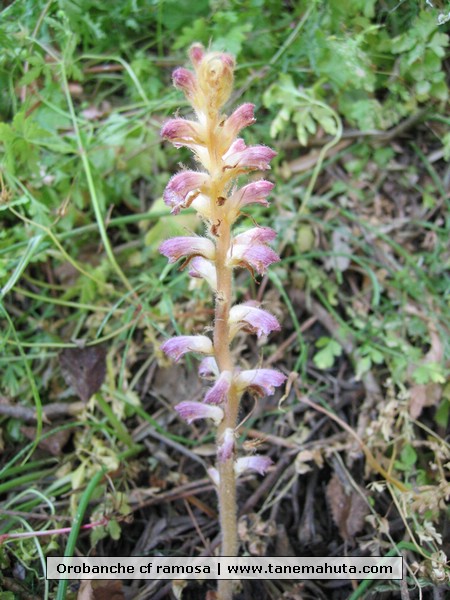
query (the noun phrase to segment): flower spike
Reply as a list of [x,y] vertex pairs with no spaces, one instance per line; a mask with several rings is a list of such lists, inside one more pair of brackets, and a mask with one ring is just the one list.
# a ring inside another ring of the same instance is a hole
[[[254,302],[233,303],[233,273],[235,268],[247,268],[252,273],[264,274],[269,266],[281,259],[269,245],[276,237],[275,231],[268,227],[255,226],[240,232],[234,231],[235,224],[251,204],[269,205],[268,198],[274,184],[262,178],[242,183],[237,179],[255,171],[268,169],[277,152],[264,145],[247,146],[239,134],[255,122],[254,103],[245,103],[226,114],[220,112],[232,93],[235,62],[230,54],[206,50],[201,44],[194,44],[189,51],[193,71],[180,67],[173,72],[173,84],[182,91],[193,109],[193,116],[169,118],[163,125],[160,135],[176,147],[185,146],[193,153],[199,170],[182,170],[171,178],[163,194],[164,201],[174,215],[187,208],[193,209],[204,223],[207,236],[180,236],[165,240],[160,246],[159,251],[172,263],[184,258],[190,277],[204,279],[213,291],[215,299],[214,322],[212,338],[202,335],[182,335],[166,340],[160,348],[175,362],[188,352],[205,355],[198,366],[198,375],[210,382],[202,402],[183,401],[174,406],[179,415],[189,423],[202,419],[211,419],[217,428],[216,439],[216,465],[208,468],[208,473],[217,488],[223,542],[221,552],[223,556],[238,556],[236,493],[236,478],[244,471],[252,470],[264,476],[272,462],[269,457],[259,455],[238,457],[238,420],[240,416],[240,399],[247,391],[257,396],[271,395],[286,381],[286,375],[274,369],[240,369],[231,345],[238,331],[255,334],[260,338],[281,329],[277,318]],[[232,596],[232,581],[220,580],[217,597],[229,600]]]

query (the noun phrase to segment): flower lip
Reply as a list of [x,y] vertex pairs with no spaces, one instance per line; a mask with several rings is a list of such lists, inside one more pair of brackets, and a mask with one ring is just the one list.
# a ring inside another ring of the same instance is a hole
[[195,76],[192,72],[187,69],[180,67],[173,71],[172,75],[172,79],[174,86],[184,92],[187,97],[192,97],[195,93],[197,89],[197,81]]
[[210,355],[212,355],[214,351],[212,341],[206,336],[201,335],[185,336],[176,336],[169,339],[161,345],[161,349],[165,354],[176,362],[185,354],[188,352],[195,352]]

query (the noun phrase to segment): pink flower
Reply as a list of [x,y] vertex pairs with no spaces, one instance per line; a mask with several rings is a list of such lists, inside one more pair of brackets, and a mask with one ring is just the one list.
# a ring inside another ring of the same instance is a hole
[[197,80],[194,74],[190,71],[181,67],[174,70],[172,74],[172,78],[174,86],[178,89],[184,92],[188,99],[193,97],[197,90]]
[[209,404],[220,404],[226,401],[231,384],[232,380],[232,373],[229,371],[222,371],[216,382],[213,387],[209,389],[209,390],[205,396],[204,401]]
[[230,199],[230,203],[238,210],[251,203],[258,203],[268,207],[269,204],[266,198],[273,188],[274,184],[265,180],[260,180],[255,182],[254,182],[247,185],[233,193]]
[[228,257],[228,266],[239,266],[247,268],[251,271],[255,271],[260,274],[263,275],[269,265],[280,260],[280,257],[270,248],[263,244],[252,245],[244,244],[234,244]]
[[254,105],[250,103],[246,103],[237,108],[226,120],[223,126],[223,130],[229,140],[233,140],[242,129],[254,123],[255,122],[254,113]]
[[159,252],[168,258],[169,262],[172,263],[185,256],[189,258],[196,256],[203,256],[204,258],[215,259],[215,247],[212,241],[206,238],[197,236],[194,237],[182,236],[168,239],[161,244],[159,248]]
[[231,458],[233,454],[235,442],[235,433],[234,429],[230,428],[226,428],[223,434],[223,436],[218,449],[217,456],[219,462],[225,462]]
[[211,377],[219,377],[219,370],[215,358],[211,356],[207,356],[200,363],[198,369],[198,373],[200,377],[208,378]]
[[168,356],[176,362],[182,356],[188,352],[194,352],[211,355],[214,353],[212,341],[208,337],[200,335],[195,335],[193,336],[176,336],[169,339],[161,345],[161,350]]
[[274,394],[275,388],[281,386],[286,381],[287,377],[279,371],[271,369],[255,369],[242,371],[236,376],[235,380],[238,390],[241,391],[247,390],[252,392],[261,397]]
[[187,208],[202,191],[208,191],[210,179],[206,173],[201,173],[193,171],[182,171],[172,177],[169,181],[164,192],[163,196],[165,204],[172,208],[172,213],[175,214],[179,213],[181,208]]
[[280,331],[280,325],[275,317],[268,312],[258,307],[248,303],[236,305],[232,307],[229,314],[230,336],[233,337],[240,328],[249,333],[256,333],[259,338],[263,335],[268,335],[273,331]]
[[216,270],[212,262],[200,256],[195,256],[191,261],[189,265],[189,272],[188,272],[191,277],[204,279],[210,285],[211,289],[215,291],[217,288],[217,277]]
[[237,476],[238,476],[247,470],[253,470],[258,472],[259,474],[264,475],[268,469],[272,465],[272,461],[269,457],[260,455],[255,455],[253,456],[249,456],[238,458],[235,463],[235,472]]
[[211,418],[217,426],[223,419],[224,415],[223,410],[219,407],[197,402],[189,401],[185,401],[176,405],[174,408],[179,413],[180,417],[187,421],[189,424],[198,419]]
[[175,147],[188,146],[193,146],[197,144],[204,144],[203,128],[197,122],[179,118],[177,119],[172,119],[166,122],[161,130],[160,135],[173,143]]
[[238,235],[233,239],[233,243],[238,244],[263,244],[272,241],[276,238],[276,232],[272,229],[268,227],[254,227]]
[[225,166],[231,169],[240,168],[247,168],[252,169],[265,170],[270,168],[269,164],[272,159],[277,153],[268,147],[266,146],[253,146],[247,147],[242,139],[238,139],[232,144],[230,148],[223,157],[225,164]]

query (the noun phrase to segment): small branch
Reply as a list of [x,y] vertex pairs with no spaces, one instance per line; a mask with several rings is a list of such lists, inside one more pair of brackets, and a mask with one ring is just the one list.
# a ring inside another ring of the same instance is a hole
[[[51,419],[55,419],[69,415],[74,416],[83,411],[85,407],[84,402],[73,402],[69,403],[54,403],[46,405],[42,407],[43,418],[43,422],[50,423]],[[11,404],[9,400],[4,397],[0,397],[0,415],[2,415],[22,420],[26,422],[36,422],[38,419],[36,409],[17,404]]]

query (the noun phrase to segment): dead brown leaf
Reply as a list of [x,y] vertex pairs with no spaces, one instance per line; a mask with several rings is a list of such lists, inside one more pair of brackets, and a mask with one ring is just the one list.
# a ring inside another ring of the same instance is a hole
[[[38,447],[43,450],[48,452],[54,456],[61,456],[64,447],[68,441],[72,433],[71,429],[65,429],[49,435],[38,442]],[[30,440],[34,440],[36,437],[36,427],[21,426],[21,432]],[[51,430],[47,427],[43,427],[43,432],[44,434]]]
[[84,348],[66,348],[60,353],[59,358],[63,376],[67,384],[71,386],[79,398],[85,402],[89,400],[93,394],[99,390],[105,378],[106,372],[106,349],[105,345],[97,345]]
[[341,537],[348,543],[354,543],[354,536],[364,527],[365,518],[369,513],[367,504],[360,494],[353,490],[348,494],[345,489],[338,476],[334,474],[327,486],[326,495],[333,519],[339,530]]
[[83,580],[78,591],[77,600],[125,600],[125,597],[121,580]]

